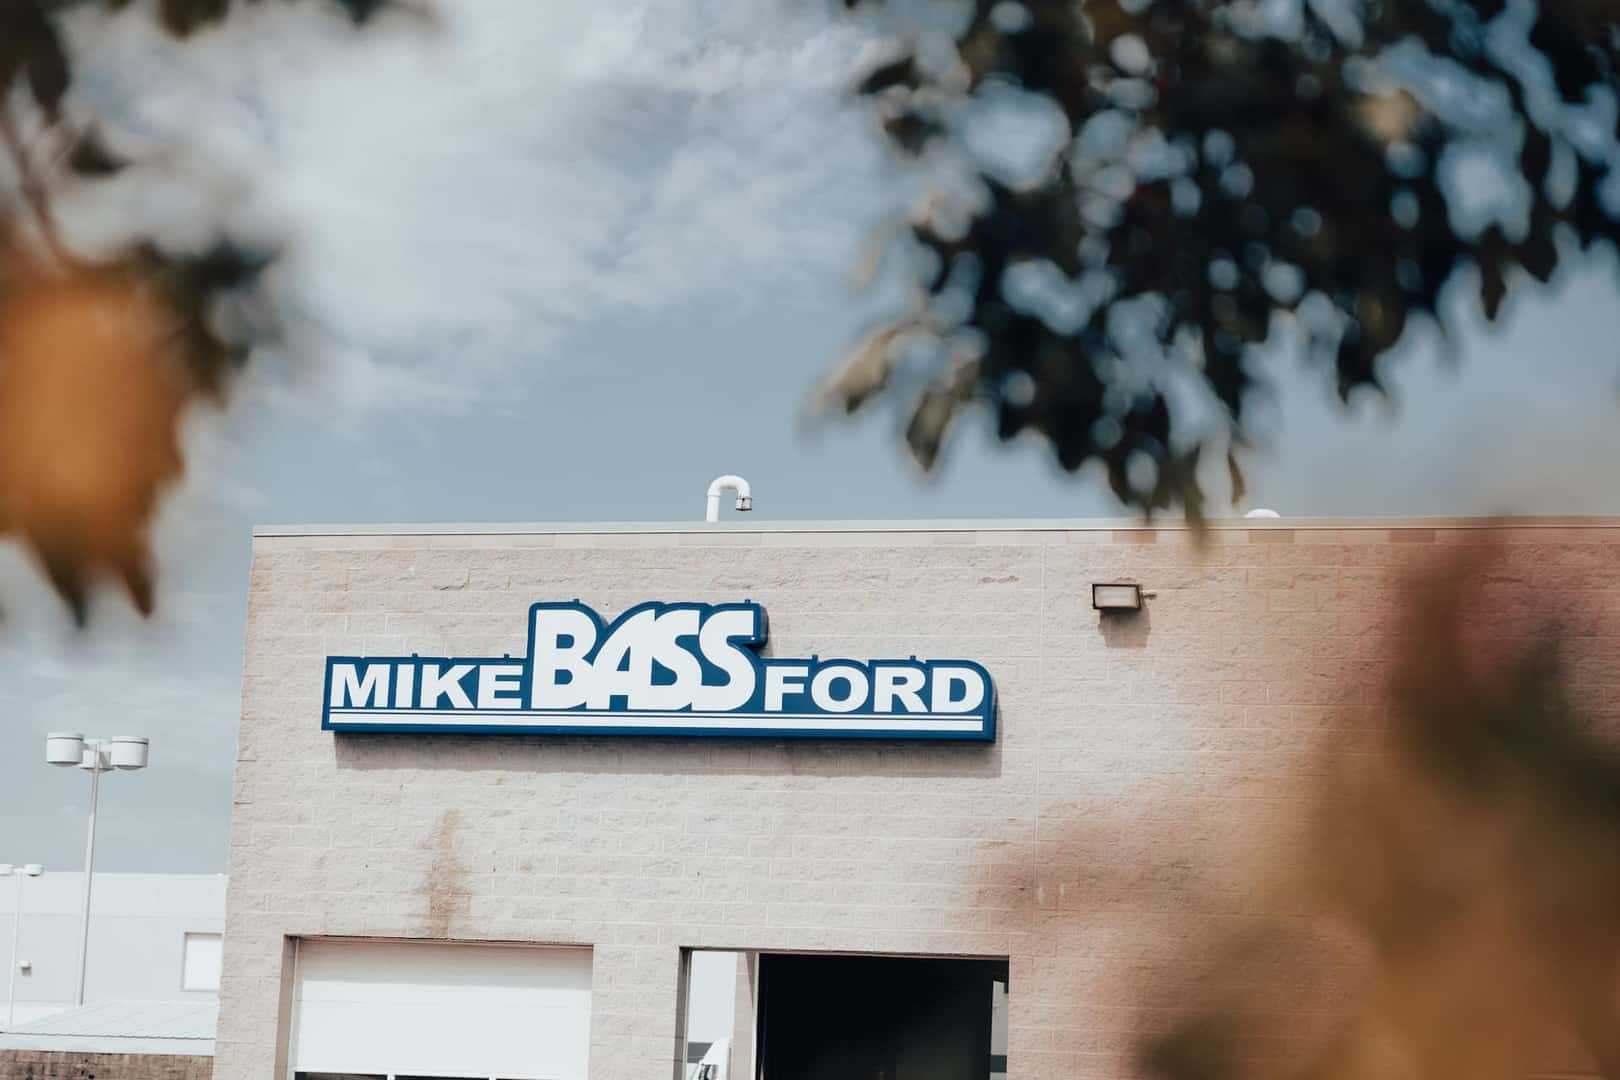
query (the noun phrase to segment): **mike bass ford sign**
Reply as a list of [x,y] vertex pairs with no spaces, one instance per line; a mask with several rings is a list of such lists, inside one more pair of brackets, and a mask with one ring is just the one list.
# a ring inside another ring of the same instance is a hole
[[767,638],[767,617],[760,604],[645,603],[608,622],[582,602],[536,603],[529,610],[529,646],[526,658],[329,657],[327,663],[322,727],[334,731],[797,737],[990,741],[995,738],[995,698],[990,676],[980,664],[964,660],[775,658],[758,655]]

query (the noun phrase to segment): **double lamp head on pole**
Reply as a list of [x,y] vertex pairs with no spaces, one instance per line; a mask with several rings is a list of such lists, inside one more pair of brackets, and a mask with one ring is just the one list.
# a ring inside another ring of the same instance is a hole
[[79,767],[87,770],[106,771],[110,769],[132,771],[147,767],[150,741],[145,737],[125,736],[88,739],[79,733],[50,733],[46,740],[46,762],[61,767]]

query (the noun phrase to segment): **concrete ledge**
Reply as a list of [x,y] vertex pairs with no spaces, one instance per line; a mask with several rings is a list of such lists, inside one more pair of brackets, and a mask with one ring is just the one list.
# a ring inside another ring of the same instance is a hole
[[0,1049],[0,1080],[211,1080],[213,1073],[212,1041],[208,1040],[207,1054],[145,1051],[84,1052]]
[[[1192,534],[1185,520],[1121,519],[983,519],[863,521],[754,521],[635,523],[459,523],[258,525],[252,530],[256,547],[324,538],[354,539],[363,547],[433,547],[436,539],[455,538],[468,547],[552,546],[561,547],[636,547],[779,546],[790,543],[832,546],[865,543],[868,536],[885,535],[889,544],[1016,545],[1150,543]],[[1620,530],[1620,516],[1580,517],[1412,517],[1221,519],[1206,524],[1219,543],[1361,542],[1444,543],[1443,535],[1484,530],[1522,534],[1524,539],[1551,540],[1554,533]]]
[[[877,532],[1130,531],[1190,532],[1191,526],[1182,519],[1144,519],[1123,515],[1117,518],[1063,519],[972,519],[728,520],[720,522],[612,522],[273,524],[254,526],[253,536],[392,535],[511,535],[773,533]],[[1586,516],[1458,517],[1335,517],[1262,519],[1232,518],[1211,519],[1206,526],[1212,530],[1294,530],[1510,528],[1620,528],[1620,516]]]

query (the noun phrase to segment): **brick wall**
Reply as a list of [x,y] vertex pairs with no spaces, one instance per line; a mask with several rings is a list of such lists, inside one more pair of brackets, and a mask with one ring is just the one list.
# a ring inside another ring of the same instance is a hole
[[[1217,935],[1277,913],[1253,888],[1254,865],[1286,860],[1304,811],[1299,800],[1323,742],[1376,724],[1372,694],[1387,657],[1386,626],[1404,570],[1442,545],[1501,539],[1517,586],[1585,589],[1620,616],[1620,531],[1604,528],[1240,528],[1222,531],[1201,555],[1173,530],[1080,530],[337,536],[262,536],[254,543],[217,1063],[222,1080],[273,1080],[283,1017],[285,937],[324,934],[581,943],[594,946],[592,1080],[663,1080],[676,1053],[676,982],[682,946],[1010,956],[1009,1075],[1013,1080],[1128,1076],[1131,1037],[1181,997],[1165,970],[1193,970]],[[995,745],[524,737],[338,736],[318,727],[327,654],[523,655],[528,603],[577,597],[608,614],[645,600],[758,601],[770,613],[770,655],[935,656],[980,660],[998,683],[1001,731]],[[1139,619],[1105,623],[1088,607],[1091,581],[1138,580],[1157,593]],[[1587,629],[1576,670],[1611,693],[1620,618],[1601,618]]]
[[0,1080],[212,1080],[213,1060],[210,1056],[143,1054],[108,1054],[49,1051],[0,1050]]

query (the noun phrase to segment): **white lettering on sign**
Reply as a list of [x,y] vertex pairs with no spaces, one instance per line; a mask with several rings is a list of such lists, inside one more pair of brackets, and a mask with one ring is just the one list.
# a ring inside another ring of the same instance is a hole
[[322,727],[337,731],[418,731],[918,738],[988,741],[994,739],[995,707],[991,678],[981,664],[960,660],[784,659],[759,655],[767,639],[765,611],[757,604],[650,603],[638,605],[609,622],[581,602],[532,604],[527,658],[329,657]]

